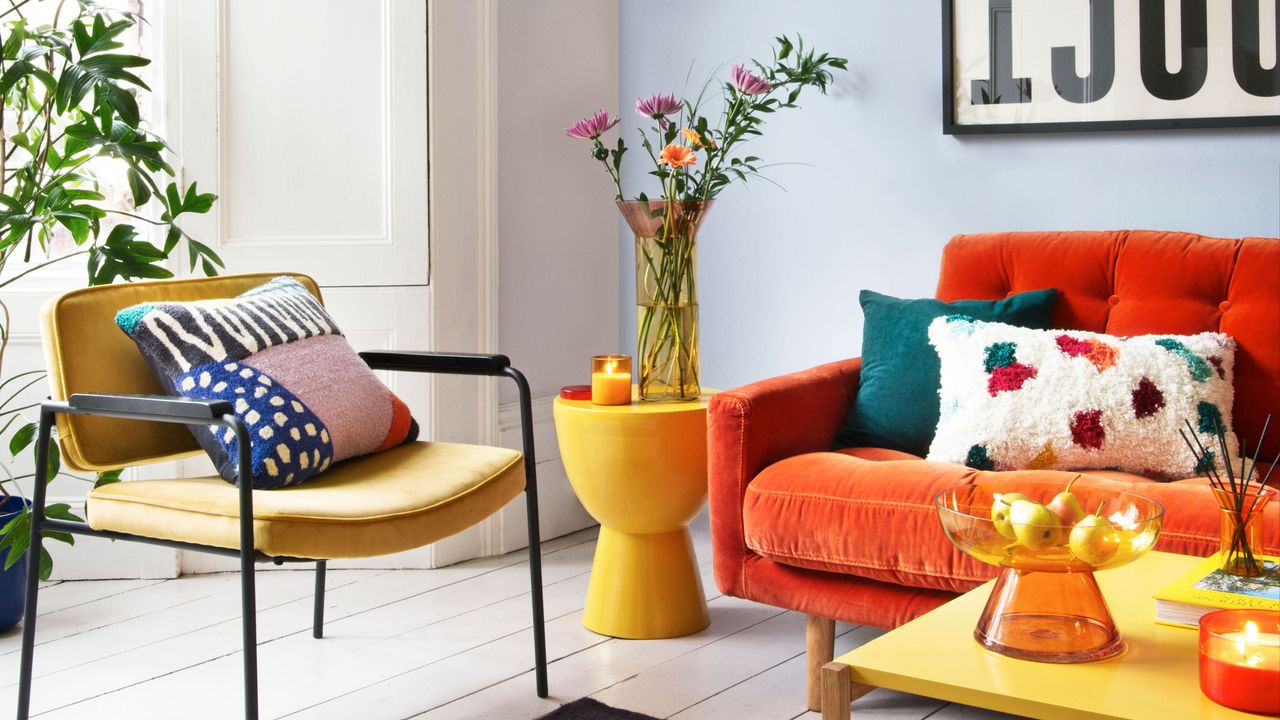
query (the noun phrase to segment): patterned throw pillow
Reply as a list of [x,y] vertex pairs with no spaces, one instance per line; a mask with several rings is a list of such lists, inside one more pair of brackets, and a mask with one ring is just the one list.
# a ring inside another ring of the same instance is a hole
[[[1033,330],[952,315],[932,321],[928,335],[941,360],[941,418],[927,459],[964,464],[984,470],[1116,468],[1166,480],[1196,475],[1198,464],[1220,463],[1215,427],[1224,428],[1230,455],[1239,452],[1231,426],[1235,340],[1218,332],[1187,336],[1154,335],[1125,338],[1072,330]],[[1178,432],[1188,420],[1210,453],[1197,461]]]
[[[252,440],[253,487],[264,490],[297,485],[345,459],[385,450],[417,438],[418,428],[406,405],[378,380],[347,342],[330,316],[304,286],[291,277],[278,277],[235,298],[177,303],[148,303],[125,308],[116,315],[117,325],[136,342],[170,394],[193,398],[228,400],[248,427]],[[215,426],[189,426],[226,481],[236,482],[237,442],[231,429]]]

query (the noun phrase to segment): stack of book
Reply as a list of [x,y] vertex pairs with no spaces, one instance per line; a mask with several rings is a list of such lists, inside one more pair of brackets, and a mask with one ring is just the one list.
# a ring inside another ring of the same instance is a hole
[[1280,611],[1280,557],[1261,557],[1264,573],[1258,578],[1245,578],[1225,573],[1220,569],[1221,559],[1218,554],[1208,558],[1156,594],[1156,623],[1195,628],[1203,615],[1218,609],[1258,609]]

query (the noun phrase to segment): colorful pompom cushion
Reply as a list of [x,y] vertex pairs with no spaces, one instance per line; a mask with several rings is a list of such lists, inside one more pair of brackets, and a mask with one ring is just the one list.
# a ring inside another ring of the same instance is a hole
[[1033,330],[953,315],[933,320],[928,335],[941,360],[940,421],[927,459],[958,463],[984,470],[1116,468],[1164,480],[1195,476],[1198,463],[1220,462],[1219,453],[1197,460],[1179,433],[1188,420],[1206,447],[1217,448],[1216,424],[1225,430],[1230,455],[1239,452],[1231,428],[1235,340],[1218,332],[1187,336],[1154,335],[1125,338],[1072,330]]
[[[291,277],[278,277],[235,298],[179,303],[140,304],[118,311],[115,323],[132,338],[171,394],[193,398],[229,400],[251,434],[253,488],[274,489],[299,484],[345,459],[384,450],[416,439],[418,428],[406,405],[378,380],[347,342],[330,316],[304,286]],[[222,479],[237,482],[237,442],[231,429],[212,426],[188,426],[215,464]]]

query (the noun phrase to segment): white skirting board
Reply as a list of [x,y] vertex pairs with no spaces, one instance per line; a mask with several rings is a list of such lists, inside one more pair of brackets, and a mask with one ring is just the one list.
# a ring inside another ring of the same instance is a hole
[[[114,541],[101,538],[75,536],[75,546],[69,546],[62,542],[46,540],[45,545],[54,560],[53,580],[147,579],[158,578],[173,578],[179,575],[178,551],[169,548],[139,543]],[[71,505],[71,511],[84,518],[84,500],[63,499],[50,499],[50,502],[66,502]]]

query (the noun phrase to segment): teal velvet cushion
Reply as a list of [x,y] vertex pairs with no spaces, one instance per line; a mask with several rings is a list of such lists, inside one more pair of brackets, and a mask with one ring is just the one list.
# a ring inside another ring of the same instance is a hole
[[896,298],[866,290],[859,293],[864,315],[862,362],[858,394],[848,417],[836,435],[834,447],[876,447],[894,449],[922,456],[927,454],[939,420],[940,360],[928,339],[928,325],[939,316],[960,314],[979,320],[1037,329],[1049,329],[1057,290],[1051,288],[1015,294],[1001,300],[962,300],[947,303],[932,298],[909,300]]

